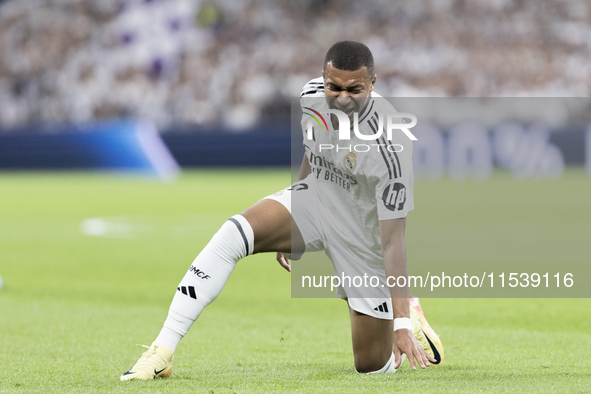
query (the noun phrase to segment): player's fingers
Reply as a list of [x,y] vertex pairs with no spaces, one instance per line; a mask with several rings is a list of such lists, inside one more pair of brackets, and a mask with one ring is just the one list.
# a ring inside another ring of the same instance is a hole
[[285,263],[287,271],[290,272],[291,272],[291,268],[289,260],[284,256],[283,255],[283,259]]
[[395,364],[394,368],[397,369],[400,367],[401,363],[401,355],[400,351],[397,346],[394,346]]
[[419,353],[421,358],[421,362],[424,367],[426,367],[430,366],[430,364],[428,358],[427,359],[428,354],[423,349],[419,347]]
[[289,262],[286,257],[282,254],[278,252],[276,258],[280,265],[289,272],[291,272],[291,268]]
[[278,260],[281,266],[288,271],[290,271],[290,267],[289,263],[285,257],[281,254],[279,253],[277,257]]
[[431,365],[430,363],[429,365],[429,361],[426,356],[427,356],[424,349],[419,347],[419,354],[421,358],[419,365],[424,369]]
[[422,349],[426,358],[430,361],[434,363],[437,361],[434,357],[433,357],[427,352],[423,349]]
[[407,356],[407,358],[413,370],[414,370],[418,369],[416,367],[414,354],[412,352],[412,350],[408,352],[406,352]]
[[417,359],[419,366],[423,369],[424,369],[431,364],[428,363],[426,356],[425,358],[424,350],[422,348],[418,348],[417,355]]

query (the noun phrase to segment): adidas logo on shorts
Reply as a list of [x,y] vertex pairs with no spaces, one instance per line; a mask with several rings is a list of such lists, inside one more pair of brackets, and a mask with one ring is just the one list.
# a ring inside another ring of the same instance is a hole
[[389,312],[386,301],[380,305],[374,308],[375,311],[383,312],[387,313]]

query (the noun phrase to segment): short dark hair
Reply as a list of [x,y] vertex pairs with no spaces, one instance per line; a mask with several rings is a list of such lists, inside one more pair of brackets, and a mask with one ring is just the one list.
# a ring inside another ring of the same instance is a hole
[[327,63],[332,62],[332,66],[340,70],[347,71],[355,71],[365,66],[370,77],[373,77],[374,73],[374,63],[373,56],[369,48],[365,45],[359,42],[351,41],[339,41],[330,48],[326,54],[324,62],[324,66],[325,68]]

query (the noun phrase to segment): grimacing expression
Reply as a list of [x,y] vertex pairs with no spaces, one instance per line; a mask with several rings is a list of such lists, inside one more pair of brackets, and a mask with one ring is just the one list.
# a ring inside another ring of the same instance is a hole
[[325,95],[329,108],[343,111],[352,121],[354,112],[362,113],[368,103],[370,95],[374,88],[376,80],[376,75],[370,76],[365,65],[356,71],[346,71],[335,68],[329,61],[323,70],[324,86]]

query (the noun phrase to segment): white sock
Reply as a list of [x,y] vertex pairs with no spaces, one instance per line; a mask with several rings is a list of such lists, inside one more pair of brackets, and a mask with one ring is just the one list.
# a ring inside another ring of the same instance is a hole
[[218,296],[238,261],[253,252],[254,242],[254,233],[248,221],[240,215],[236,215],[227,220],[197,257],[180,283],[170,307],[168,316],[160,333],[154,342],[161,344],[175,351],[179,342],[186,334],[203,309]]

